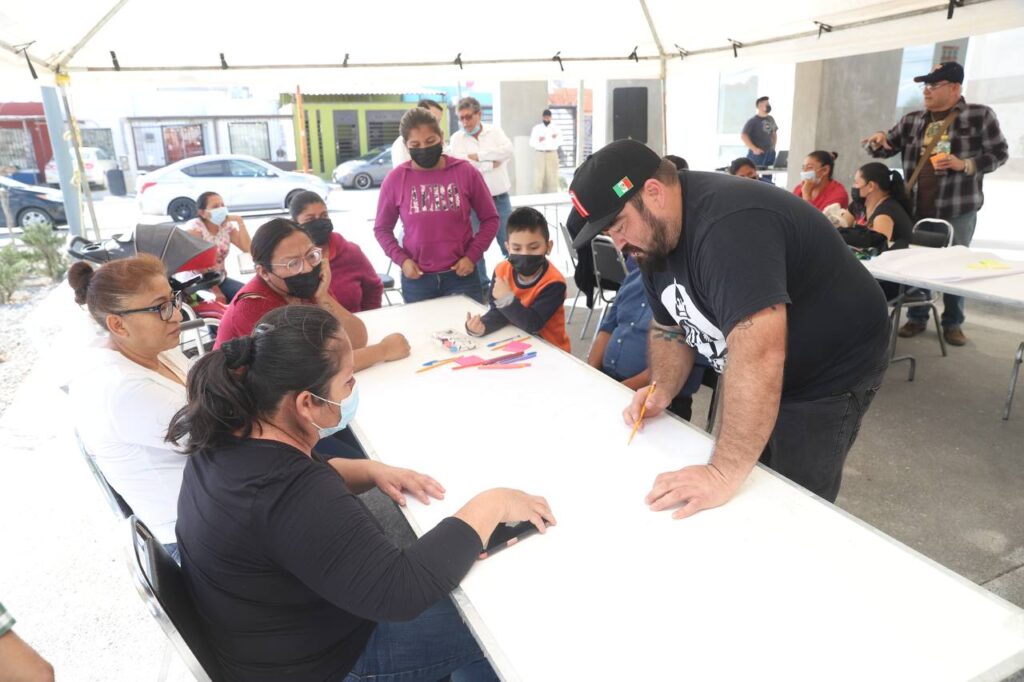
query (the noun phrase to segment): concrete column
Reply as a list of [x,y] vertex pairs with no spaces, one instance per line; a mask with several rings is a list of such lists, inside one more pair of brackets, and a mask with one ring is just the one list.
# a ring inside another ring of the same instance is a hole
[[529,153],[528,141],[533,126],[541,120],[541,112],[548,106],[548,81],[507,81],[500,84],[499,100],[501,109],[499,119],[501,128],[512,141],[515,148],[515,153],[512,166],[509,170],[513,194],[529,193],[532,186],[533,165]]
[[788,184],[791,189],[799,182],[799,168],[805,155],[817,149],[837,152],[839,156],[834,169],[834,178],[849,188],[857,168],[872,160],[860,145],[860,140],[878,130],[888,130],[894,123],[903,51],[898,49],[797,65],[792,139],[790,147],[790,169]]

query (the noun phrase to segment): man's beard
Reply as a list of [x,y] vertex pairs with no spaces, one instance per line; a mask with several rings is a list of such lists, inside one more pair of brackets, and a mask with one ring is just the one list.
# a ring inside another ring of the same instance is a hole
[[667,221],[656,216],[647,209],[646,204],[641,203],[639,212],[641,220],[648,226],[651,232],[651,241],[648,249],[637,249],[631,246],[624,249],[624,253],[632,255],[646,274],[667,270],[668,256],[674,248],[668,242],[668,234],[669,230]]

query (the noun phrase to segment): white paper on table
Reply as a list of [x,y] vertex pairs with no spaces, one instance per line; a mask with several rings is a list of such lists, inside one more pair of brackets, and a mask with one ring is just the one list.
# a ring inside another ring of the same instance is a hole
[[959,281],[999,277],[1024,273],[1024,262],[1006,260],[993,253],[973,250],[963,246],[953,246],[946,248],[917,248],[888,251],[873,260],[874,269],[902,274],[904,276],[937,281]]

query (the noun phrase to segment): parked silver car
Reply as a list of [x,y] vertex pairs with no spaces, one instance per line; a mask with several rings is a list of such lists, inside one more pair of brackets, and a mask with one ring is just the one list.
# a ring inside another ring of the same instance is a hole
[[391,149],[387,148],[377,148],[357,159],[349,160],[337,166],[332,175],[334,181],[346,188],[367,189],[381,184],[384,178],[392,169]]

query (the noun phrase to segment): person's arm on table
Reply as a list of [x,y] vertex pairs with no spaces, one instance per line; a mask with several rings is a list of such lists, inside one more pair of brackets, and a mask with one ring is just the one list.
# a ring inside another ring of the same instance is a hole
[[639,373],[620,382],[625,386],[635,391],[639,391],[640,389],[650,385],[651,381],[651,373],[649,369],[645,369]]
[[326,600],[359,617],[376,621],[403,621],[413,619],[455,588],[473,565],[497,523],[531,520],[543,531],[545,521],[555,521],[545,500],[508,489],[495,489],[477,495],[453,516],[445,519],[404,550],[397,548],[386,536],[352,492],[337,479],[337,472],[318,467],[302,473],[285,488],[257,499],[252,508],[253,528],[268,557]]
[[389,466],[372,460],[354,460],[341,457],[334,457],[328,460],[328,464],[338,472],[350,490],[357,495],[376,487],[401,506],[406,506],[406,499],[402,492],[406,492],[424,504],[430,504],[430,497],[440,500],[444,499],[445,488],[431,477],[412,470]]
[[724,381],[722,428],[709,463],[659,475],[646,501],[655,512],[683,503],[673,514],[673,518],[682,519],[704,509],[720,506],[731,499],[757,462],[775,426],[781,396],[786,350],[787,311],[785,304],[776,304],[760,311],[737,324],[726,338],[729,352]]
[[594,340],[587,358],[587,363],[592,367],[599,370],[603,370],[603,357],[611,338],[611,333],[602,329],[599,331]]

